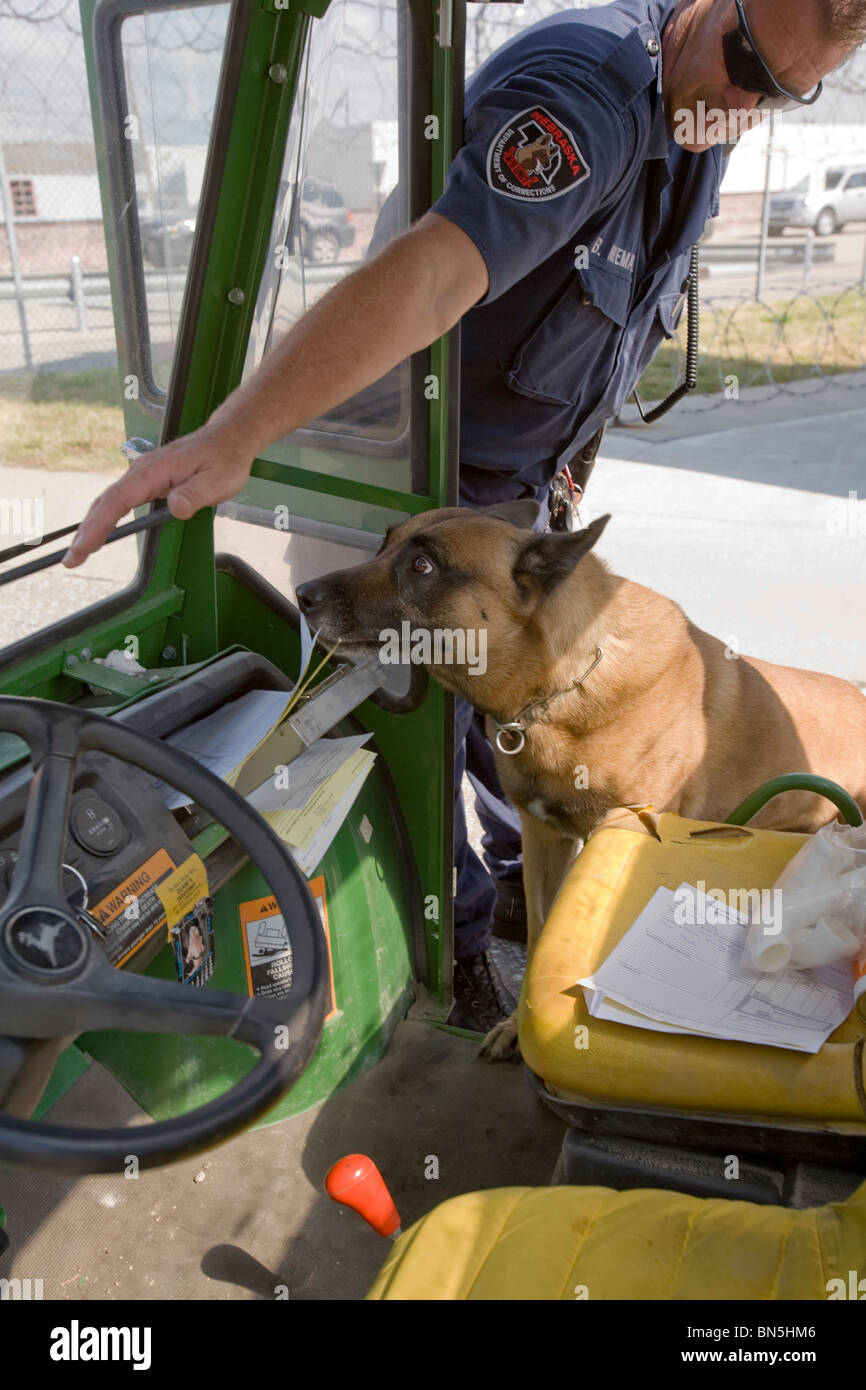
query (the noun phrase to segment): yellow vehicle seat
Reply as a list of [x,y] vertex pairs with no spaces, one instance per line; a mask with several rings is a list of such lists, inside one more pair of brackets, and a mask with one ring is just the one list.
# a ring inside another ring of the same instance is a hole
[[805,1129],[866,1137],[866,1115],[863,1108],[863,1025],[854,1010],[816,1055],[806,1055],[782,1048],[648,1031],[590,1017],[575,981],[600,966],[661,884],[674,890],[682,881],[720,889],[769,888],[807,837],[803,835],[687,820],[675,815],[620,812],[591,837],[563,883],[528,966],[519,1003],[519,1043],[524,1060],[551,1096],[587,1105]]
[[369,1293],[370,1300],[679,1300],[822,1300],[866,1295],[866,1182],[847,1201],[801,1211],[722,1199],[703,1199],[660,1190],[615,1191],[600,1187],[505,1188],[467,1194],[447,1201],[416,1223],[398,1240]]

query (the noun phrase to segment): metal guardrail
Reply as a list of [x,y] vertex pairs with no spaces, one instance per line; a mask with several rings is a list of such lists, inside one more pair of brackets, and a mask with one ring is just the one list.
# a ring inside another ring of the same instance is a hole
[[[866,364],[866,276],[851,274],[851,267],[838,265],[839,279],[809,278],[812,266],[836,264],[836,243],[807,235],[764,242],[767,263],[777,270],[785,283],[774,284],[772,297],[756,297],[754,290],[738,285],[729,292],[721,279],[741,266],[746,278],[752,278],[762,246],[757,239],[721,242],[714,238],[702,246],[702,264],[720,269],[718,287],[713,278],[701,282],[701,382],[691,397],[693,408],[714,409],[731,398],[732,382],[736,382],[737,398],[747,403],[754,394],[749,388],[762,387],[761,398],[804,388],[817,392],[832,384],[850,387],[852,395],[863,392],[862,373]],[[106,332],[88,324],[87,309],[110,305],[110,283],[105,271],[82,271],[77,257],[73,257],[68,274],[0,276],[0,305],[25,302],[74,306],[78,321],[73,333],[87,347],[86,335]],[[292,261],[285,273],[300,286],[329,286],[363,263],[356,258],[326,264]],[[181,296],[186,278],[186,267],[144,271],[147,293]],[[668,347],[669,390],[682,380],[684,324]],[[652,399],[663,386],[655,379]],[[707,373],[707,358],[714,363]]]
[[[60,303],[75,302],[88,296],[110,294],[110,283],[107,273],[82,271],[75,256],[70,272],[62,274],[40,275],[25,274],[19,278],[24,298]],[[145,282],[156,287],[182,291],[185,280],[185,272],[145,272]],[[13,300],[16,296],[16,287],[12,276],[0,277],[0,300]]]
[[813,234],[801,237],[787,237],[769,241],[764,244],[758,239],[746,241],[719,242],[714,239],[701,245],[701,259],[703,263],[742,263],[749,266],[756,265],[763,251],[766,266],[789,265],[803,265],[806,275],[811,264],[835,262],[836,256],[836,241],[816,240]]
[[[39,301],[45,304],[74,304],[77,312],[79,330],[87,331],[87,299],[110,297],[111,289],[108,273],[101,271],[82,271],[79,256],[72,256],[69,272],[52,274],[24,274],[0,276],[0,303],[16,301],[21,311],[27,301]],[[187,276],[187,266],[142,271],[147,297],[153,292],[173,293],[179,297],[183,292]],[[362,264],[361,259],[323,264],[305,263],[302,277],[309,284],[332,284]]]

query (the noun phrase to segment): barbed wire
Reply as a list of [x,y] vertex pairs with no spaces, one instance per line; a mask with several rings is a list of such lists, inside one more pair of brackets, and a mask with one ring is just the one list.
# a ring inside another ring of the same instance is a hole
[[[694,408],[713,410],[734,398],[746,404],[788,394],[802,396],[805,387],[816,394],[833,386],[862,395],[866,356],[866,289],[844,282],[825,282],[818,289],[779,286],[773,297],[756,299],[751,291],[719,300],[704,294],[701,300],[698,386],[692,398]],[[658,354],[638,390],[643,398],[649,384],[653,398],[661,398],[684,378],[686,326],[681,322],[676,338]]]
[[[52,250],[49,226],[20,224],[24,275],[68,275],[70,254],[79,256],[84,270],[95,274],[104,267],[105,251],[96,193],[91,117],[77,0],[0,0],[0,140],[6,148],[33,144],[80,174],[83,148],[91,149],[92,187],[87,193],[80,177],[63,189],[68,229]],[[855,243],[848,236],[838,239],[848,261],[831,284],[832,270],[818,264],[801,284],[787,288],[775,278],[758,300],[748,289],[729,291],[714,282],[702,289],[702,387],[708,407],[715,404],[728,376],[739,375],[742,384],[785,393],[795,380],[813,383],[816,390],[866,368],[866,298]],[[229,4],[186,10],[154,11],[123,26],[130,100],[142,126],[142,145],[151,152],[137,161],[147,214],[178,205],[180,195],[166,193],[183,165],[182,147],[206,147]],[[395,0],[335,0],[325,18],[314,26],[314,58],[309,104],[310,119],[345,128],[373,121],[382,112],[397,122],[395,75],[399,50]],[[807,117],[810,158],[849,160],[858,141],[862,160],[865,108],[854,101],[866,92],[866,56],[861,49],[827,80],[821,102]],[[467,23],[467,67],[470,72],[504,42],[531,23],[573,6],[556,0],[527,0],[526,5],[469,5]],[[45,345],[54,337],[59,371],[66,351],[76,362],[89,353],[68,346],[76,328],[76,306],[61,294],[59,303],[33,306],[33,337],[43,360],[52,355]],[[20,358],[20,337],[11,304],[0,300],[0,370],[14,370]],[[109,304],[87,310],[93,351],[100,361],[114,350]],[[784,170],[806,140],[805,123],[786,116],[776,126],[776,145]],[[682,378],[682,347],[672,342],[654,362],[655,381],[676,383]],[[5,233],[0,230],[0,280],[9,273]],[[360,55],[367,86],[364,110],[356,89]],[[755,274],[746,251],[737,282]],[[198,201],[192,173],[188,201]],[[16,164],[12,179],[26,173]],[[745,220],[735,234],[746,236]],[[760,222],[750,209],[751,226]],[[843,149],[842,134],[852,138]]]

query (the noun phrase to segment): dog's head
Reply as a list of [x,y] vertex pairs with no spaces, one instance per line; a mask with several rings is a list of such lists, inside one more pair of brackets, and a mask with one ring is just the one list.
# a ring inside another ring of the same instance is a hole
[[517,160],[526,170],[539,171],[546,171],[550,166],[556,151],[552,136],[548,134],[540,137],[530,144],[517,149]]
[[606,515],[578,533],[526,534],[540,514],[537,502],[520,501],[500,504],[483,512],[460,508],[427,511],[389,530],[376,557],[367,563],[304,583],[297,590],[297,601],[310,626],[328,644],[339,642],[338,654],[363,655],[374,652],[384,664],[410,662],[424,667],[441,683],[485,709],[489,694],[550,655],[543,628],[553,620],[552,602],[583,557],[591,550],[610,518]]

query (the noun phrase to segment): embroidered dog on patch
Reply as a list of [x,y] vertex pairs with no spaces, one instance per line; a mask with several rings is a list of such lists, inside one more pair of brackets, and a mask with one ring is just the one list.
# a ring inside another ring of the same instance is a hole
[[555,156],[556,151],[552,136],[548,134],[537,139],[532,144],[521,147],[516,152],[516,157],[522,168],[528,173],[532,174],[545,172],[550,168]]

